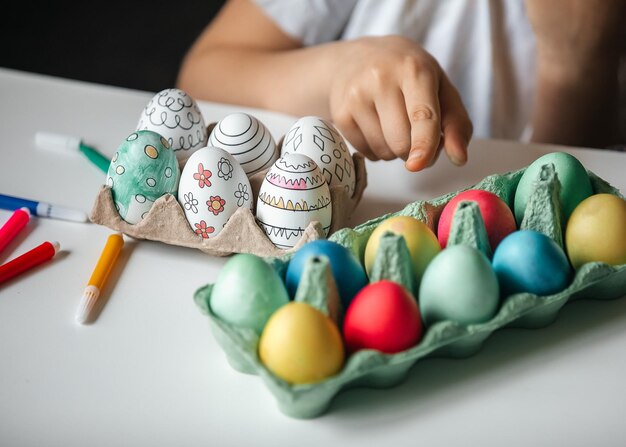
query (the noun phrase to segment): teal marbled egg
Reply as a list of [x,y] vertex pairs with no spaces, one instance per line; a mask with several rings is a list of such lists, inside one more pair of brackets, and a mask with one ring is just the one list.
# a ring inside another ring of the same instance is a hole
[[157,199],[163,195],[168,193],[176,195],[180,173],[176,156],[165,139],[155,132],[145,130],[134,132],[125,139],[119,147],[112,160],[108,171],[106,183],[110,187],[115,205],[121,217],[129,223],[135,224],[143,219]]

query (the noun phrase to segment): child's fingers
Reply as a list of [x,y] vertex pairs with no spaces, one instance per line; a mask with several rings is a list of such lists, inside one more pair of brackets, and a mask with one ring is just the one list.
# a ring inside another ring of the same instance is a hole
[[390,151],[387,152],[387,157],[381,156],[382,159],[388,160],[396,158],[407,159],[411,146],[411,129],[406,110],[404,97],[401,90],[395,85],[390,85],[376,95],[375,104],[376,110],[380,121],[380,125],[385,142]]
[[389,160],[396,158],[392,151],[388,147],[384,137],[379,116],[373,104],[369,103],[368,105],[362,105],[354,109],[353,114],[354,119],[360,130],[365,140],[368,147],[378,159]]
[[428,166],[434,156],[439,145],[441,129],[439,97],[438,99],[439,85],[438,76],[429,70],[422,70],[415,75],[407,77],[403,84],[403,92],[405,99],[407,115],[411,126],[411,149],[405,165],[409,171],[418,171]]
[[465,164],[467,160],[467,150],[473,131],[473,126],[462,103],[459,93],[444,74],[441,81],[441,89],[440,94],[442,113],[442,127],[444,143],[444,149],[451,162],[458,166]]
[[371,161],[376,161],[380,159],[370,150],[367,142],[361,130],[351,114],[346,114],[334,117],[334,121],[340,131],[347,140],[351,143],[353,147]]

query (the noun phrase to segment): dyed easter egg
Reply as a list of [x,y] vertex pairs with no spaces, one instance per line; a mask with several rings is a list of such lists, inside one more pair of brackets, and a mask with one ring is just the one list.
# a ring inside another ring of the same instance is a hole
[[282,154],[289,153],[296,153],[305,155],[312,159],[318,166],[327,182],[331,187],[338,186],[343,186],[351,197],[354,191],[356,179],[353,159],[341,134],[328,122],[318,117],[312,116],[305,116],[294,123],[285,136],[282,147]]
[[257,202],[256,213],[257,220],[271,241],[279,248],[291,248],[298,242],[308,225],[314,221],[320,221],[326,236],[330,228],[332,213],[330,190],[320,170],[314,161],[305,155],[289,153],[282,156],[267,173],[261,185]]
[[377,226],[370,236],[367,243],[365,251],[365,268],[367,273],[370,274],[378,249],[380,243],[380,239],[385,232],[390,232],[402,236],[406,242],[418,285],[426,267],[435,256],[440,252],[441,248],[436,237],[430,228],[422,222],[410,216],[396,216],[387,219]]
[[403,351],[417,344],[422,336],[422,323],[419,309],[415,299],[405,288],[393,282],[384,280],[368,285],[358,293],[348,308],[344,318],[343,331],[346,347],[349,352],[354,352],[361,349],[372,349],[391,354]]
[[176,194],[179,176],[179,169],[177,160],[167,141],[158,133],[150,131],[137,131],[128,136],[118,148],[111,161],[107,175],[106,185],[110,187],[115,206],[122,218],[129,223],[136,224],[144,218],[156,200],[164,194]]
[[249,254],[237,254],[226,263],[220,272],[212,290],[210,303],[211,309],[215,315],[224,321],[238,327],[253,329],[260,334],[271,315],[281,307],[289,302],[289,298],[283,282],[275,270],[259,257]]
[[527,230],[513,232],[503,240],[495,251],[492,262],[493,268],[497,276],[503,296],[524,292],[532,293],[538,295],[549,295],[559,292],[567,287],[571,278],[571,270],[569,262],[563,250],[549,237],[539,232]]
[[598,194],[590,197],[581,202],[574,210],[567,225],[565,238],[567,253],[573,267],[577,269],[587,262],[602,262],[612,265],[626,264],[626,200],[610,194]]
[[286,277],[286,283],[290,296],[294,297],[296,293],[306,263],[311,257],[324,256],[329,260],[333,278],[337,286],[341,301],[345,310],[354,297],[368,282],[367,277],[363,268],[357,259],[348,249],[337,243],[326,240],[316,240],[303,245],[290,260],[287,268]]
[[341,370],[344,360],[344,349],[340,333],[332,320],[313,307],[303,302],[290,302],[281,308],[272,315],[267,323],[259,341],[258,351],[261,362],[275,375],[292,384],[316,383],[336,374]]
[[184,160],[196,150],[206,146],[207,142],[207,129],[201,112],[194,99],[181,89],[172,88],[160,91],[147,103],[142,112],[136,130],[149,130],[159,133],[167,140],[179,159]]
[[442,248],[446,247],[452,223],[453,217],[459,202],[464,201],[473,201],[477,203],[483,220],[489,241],[492,250],[494,250],[503,238],[512,232],[516,230],[516,223],[512,212],[505,202],[495,194],[484,190],[468,190],[458,194],[449,201],[443,209],[439,219],[437,235]]
[[548,164],[553,164],[561,187],[559,197],[565,223],[573,211],[580,202],[594,193],[587,173],[580,161],[573,156],[563,152],[553,152],[539,158],[526,168],[520,180],[515,193],[514,210],[517,223],[521,224],[528,201],[534,190],[534,184],[540,174],[542,166]]
[[216,124],[209,138],[209,146],[218,147],[227,151],[238,161],[248,176],[252,175],[260,171],[271,167],[279,157],[279,151],[273,138],[269,131],[258,119],[244,113],[234,113],[225,117]]
[[204,239],[216,236],[222,229],[230,217],[241,207],[252,208],[252,194],[249,181],[243,170],[229,153],[219,148],[205,147],[193,153],[186,163],[182,172],[178,192],[178,201],[184,209],[185,215],[192,229]]
[[444,320],[450,320],[464,325],[482,323],[491,319],[497,312],[500,297],[498,280],[487,257],[480,251],[467,245],[454,245],[445,249],[434,258],[427,268],[423,276],[419,291],[420,307],[425,323],[429,325]]

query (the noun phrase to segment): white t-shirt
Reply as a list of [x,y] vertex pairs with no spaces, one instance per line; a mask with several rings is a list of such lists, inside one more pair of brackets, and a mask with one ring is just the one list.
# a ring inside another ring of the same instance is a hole
[[529,135],[529,125],[533,99],[535,62],[535,45],[533,32],[525,13],[523,0],[254,0],[284,32],[308,46],[340,39],[348,40],[364,36],[401,35],[415,41],[436,58],[460,93],[474,125],[474,136],[513,139],[526,139]]

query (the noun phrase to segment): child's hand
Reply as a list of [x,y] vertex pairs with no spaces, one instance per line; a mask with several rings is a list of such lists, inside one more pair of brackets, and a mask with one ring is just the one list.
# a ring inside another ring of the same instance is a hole
[[361,38],[355,41],[343,42],[343,57],[331,79],[329,89],[330,111],[333,121],[355,148],[372,160],[402,158],[410,171],[418,171],[433,163],[442,147],[454,165],[463,165],[467,159],[467,147],[473,131],[472,125],[458,93],[434,58],[411,40],[395,36]]

